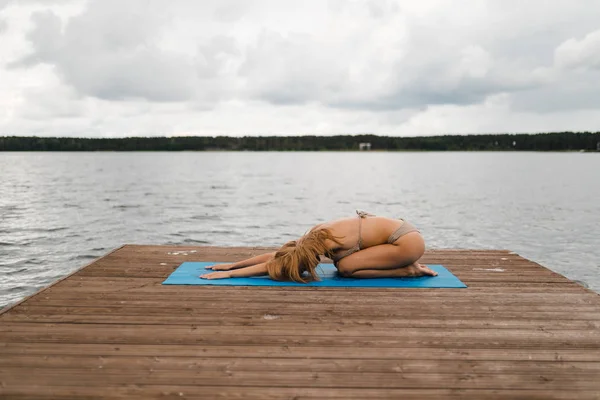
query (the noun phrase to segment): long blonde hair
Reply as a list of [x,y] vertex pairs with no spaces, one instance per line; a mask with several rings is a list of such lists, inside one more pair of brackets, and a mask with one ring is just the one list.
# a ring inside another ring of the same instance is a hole
[[[292,281],[302,283],[307,283],[311,281],[319,280],[316,270],[319,260],[319,255],[323,254],[330,257],[330,251],[325,242],[327,240],[331,240],[336,243],[341,245],[339,238],[335,237],[329,229],[323,228],[314,229],[314,228],[297,241],[291,241],[283,245],[276,253],[273,259],[267,262],[266,267],[270,278],[279,281]],[[310,274],[307,276],[302,276],[306,270]]]

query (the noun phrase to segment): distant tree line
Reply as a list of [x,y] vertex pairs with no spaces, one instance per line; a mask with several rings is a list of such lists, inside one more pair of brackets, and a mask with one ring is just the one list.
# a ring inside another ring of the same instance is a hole
[[369,135],[309,136],[264,136],[228,137],[224,136],[210,137],[148,137],[102,138],[34,137],[0,136],[0,151],[182,151],[186,150],[199,151],[224,150],[231,151],[350,151],[359,150],[360,143],[370,143],[371,150],[388,151],[579,151],[600,151],[600,132],[563,132],[560,133],[463,135],[452,135],[421,137],[396,137]]

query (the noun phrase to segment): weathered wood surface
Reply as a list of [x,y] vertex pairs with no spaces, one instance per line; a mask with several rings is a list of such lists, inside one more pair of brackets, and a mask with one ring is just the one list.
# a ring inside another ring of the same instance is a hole
[[[0,399],[97,399],[208,398],[299,399],[471,398],[476,399],[600,399],[600,297],[564,277],[508,251],[432,250],[425,255],[424,263],[443,264],[468,285],[468,289],[423,289],[161,286],[161,282],[183,261],[229,261],[251,256],[269,249],[126,245],[0,314]],[[167,253],[188,250],[187,255]]]

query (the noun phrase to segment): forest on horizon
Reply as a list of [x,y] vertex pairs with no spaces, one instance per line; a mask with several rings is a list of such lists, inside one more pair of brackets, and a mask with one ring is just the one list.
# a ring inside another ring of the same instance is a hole
[[0,151],[359,151],[361,143],[370,143],[370,151],[600,151],[600,132],[562,132],[558,133],[512,134],[460,135],[425,136],[419,137],[401,137],[381,136],[368,134],[360,135],[316,136],[247,136],[241,137],[215,136],[139,137],[111,138],[95,138],[0,136]]

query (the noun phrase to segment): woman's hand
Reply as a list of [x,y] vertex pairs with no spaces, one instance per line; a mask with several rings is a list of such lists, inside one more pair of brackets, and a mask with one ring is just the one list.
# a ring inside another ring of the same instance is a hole
[[217,272],[213,272],[205,274],[200,276],[201,279],[210,279],[208,280],[215,279],[221,279],[230,278],[231,276],[231,272],[229,271],[219,271]]
[[227,271],[233,269],[234,269],[234,263],[230,263],[228,264],[217,264],[205,267],[207,269],[217,271]]

